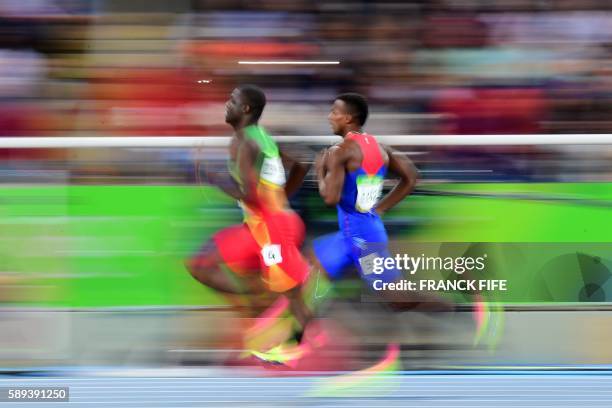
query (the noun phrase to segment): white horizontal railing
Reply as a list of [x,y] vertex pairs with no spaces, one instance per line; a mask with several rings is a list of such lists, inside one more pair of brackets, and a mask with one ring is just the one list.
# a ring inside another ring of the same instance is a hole
[[[399,146],[403,145],[414,146],[453,146],[548,145],[612,145],[612,134],[539,134],[535,135],[393,135],[377,136],[378,140],[385,144]],[[136,137],[128,137],[116,136],[114,137],[0,137],[0,148],[68,148],[137,147],[223,147],[229,145],[230,137],[211,136],[203,137],[166,136]],[[336,136],[278,136],[274,138],[280,142],[306,142],[310,144],[328,145],[341,140]]]

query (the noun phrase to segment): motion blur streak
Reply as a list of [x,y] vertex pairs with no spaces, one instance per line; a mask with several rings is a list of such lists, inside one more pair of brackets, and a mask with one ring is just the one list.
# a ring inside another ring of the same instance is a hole
[[[606,0],[538,1],[357,1],[349,3],[308,0],[219,1],[7,0],[0,1],[0,137],[195,136],[230,135],[230,128],[224,122],[224,102],[235,85],[252,82],[264,88],[269,102],[261,122],[272,135],[291,135],[298,142],[286,144],[300,160],[311,163],[320,147],[305,135],[330,135],[327,117],[330,101],[339,93],[352,90],[368,96],[372,113],[366,129],[374,135],[441,135],[612,134],[612,13]],[[233,364],[243,352],[238,338],[251,319],[238,317],[235,303],[196,284],[184,269],[184,260],[216,230],[240,221],[240,209],[217,189],[205,184],[207,171],[227,177],[225,148],[100,148],[85,149],[0,149],[0,366],[5,371],[107,367],[182,369],[190,365],[210,367],[212,378],[243,371],[218,367]],[[390,316],[379,303],[366,301],[359,285],[349,280],[332,289],[324,278],[309,282],[309,301],[317,305],[331,336],[323,357],[312,360],[311,370],[356,370],[378,362],[391,335],[401,343],[401,366],[404,370],[518,366],[557,367],[608,366],[612,361],[612,249],[612,144],[581,145],[578,137],[574,145],[415,146],[398,143],[397,154],[409,155],[422,174],[415,193],[385,216],[394,252],[419,255],[435,248],[437,254],[480,256],[487,252],[490,278],[509,279],[509,292],[487,297],[486,324],[473,316],[473,297],[458,292],[448,296],[458,307],[451,313],[411,312]],[[305,219],[309,239],[337,228],[334,212],[322,204],[311,173],[291,204]],[[281,65],[282,61],[340,62],[336,64]],[[434,384],[449,399],[453,389]],[[248,65],[238,61],[277,62],[269,65]],[[569,393],[560,376],[554,384]],[[459,387],[474,378],[457,377]]]

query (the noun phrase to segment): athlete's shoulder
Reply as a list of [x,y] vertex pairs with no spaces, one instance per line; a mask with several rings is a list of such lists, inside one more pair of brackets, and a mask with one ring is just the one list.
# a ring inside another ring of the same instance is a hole
[[349,152],[359,147],[359,145],[357,141],[351,138],[346,137],[335,145],[336,146],[343,151],[349,151]]
[[378,149],[385,163],[389,162],[388,161],[388,155],[390,154],[391,150],[389,147],[378,140],[377,136],[373,135],[370,133],[362,133],[366,140],[366,143],[370,144],[373,141],[376,146],[378,146]]
[[242,129],[239,134],[233,137],[232,140],[230,149],[238,151],[242,154],[247,153],[251,156],[259,154],[261,150],[258,142],[252,138],[246,137],[246,136]]
[[332,146],[328,150],[329,154],[335,158],[340,161],[344,161],[351,157],[355,152],[355,148],[358,148],[358,145],[353,141],[349,139],[345,139]]
[[267,156],[271,156],[275,157],[279,156],[279,152],[278,145],[270,135],[263,127],[254,124],[241,129],[241,134],[245,144],[248,144],[252,149],[258,153],[262,153]]

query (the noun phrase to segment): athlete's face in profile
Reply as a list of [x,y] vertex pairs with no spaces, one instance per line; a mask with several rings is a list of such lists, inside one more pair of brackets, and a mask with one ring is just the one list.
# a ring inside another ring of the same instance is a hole
[[240,90],[234,89],[225,105],[225,122],[229,124],[234,124],[239,122],[242,116],[243,112],[243,106],[241,94]]
[[351,120],[351,115],[347,111],[345,102],[341,100],[335,100],[328,116],[328,120],[332,128],[334,134],[344,136],[344,131],[347,125]]

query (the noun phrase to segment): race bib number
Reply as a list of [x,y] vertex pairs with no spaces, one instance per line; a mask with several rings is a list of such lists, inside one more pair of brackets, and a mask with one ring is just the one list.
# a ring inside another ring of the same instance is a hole
[[371,253],[371,254],[364,256],[363,256],[359,258],[359,262],[363,275],[369,275],[374,273],[375,275],[375,259],[380,257],[377,253]]
[[270,266],[282,263],[281,246],[276,244],[271,244],[263,247],[261,251],[265,266]]
[[280,186],[284,186],[286,181],[284,168],[281,159],[277,157],[273,158],[266,157],[263,162],[260,175],[261,179],[266,181]]
[[379,177],[374,177],[362,176],[357,179],[357,197],[355,206],[359,212],[366,213],[370,211],[377,203],[382,193],[383,185],[383,179]]

